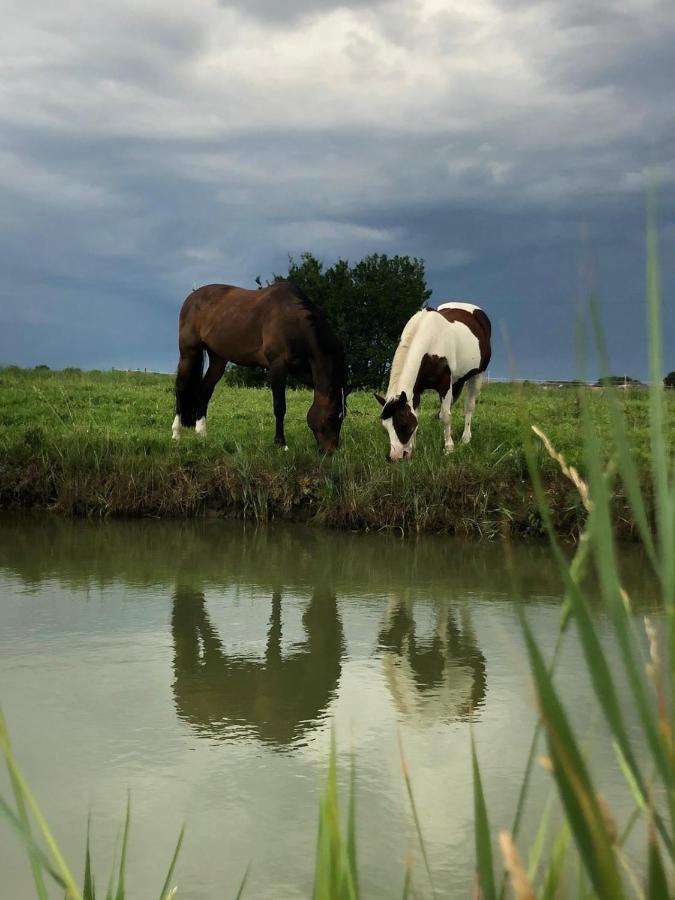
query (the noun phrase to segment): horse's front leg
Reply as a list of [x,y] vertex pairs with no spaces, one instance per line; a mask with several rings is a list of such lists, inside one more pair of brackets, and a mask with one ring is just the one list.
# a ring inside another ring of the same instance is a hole
[[451,431],[451,413],[453,397],[452,387],[450,387],[441,403],[439,417],[444,427],[444,445],[446,454],[454,451],[454,444]]
[[273,397],[273,405],[276,424],[275,438],[273,442],[288,451],[284,431],[284,421],[286,410],[286,399],[285,395],[286,385],[286,372],[283,370],[271,370],[271,385]]

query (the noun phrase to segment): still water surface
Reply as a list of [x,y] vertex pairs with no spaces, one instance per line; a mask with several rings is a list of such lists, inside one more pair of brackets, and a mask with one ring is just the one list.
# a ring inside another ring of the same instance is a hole
[[[188,826],[176,876],[181,899],[233,897],[248,862],[252,863],[247,895],[255,898],[310,897],[319,794],[323,786],[332,722],[336,728],[342,785],[347,783],[349,750],[356,758],[359,843],[363,894],[368,897],[400,896],[406,853],[413,852],[416,886],[423,897],[431,892],[417,849],[401,771],[399,735],[410,770],[438,896],[470,897],[473,874],[473,817],[468,718],[471,710],[493,828],[509,827],[536,717],[517,615],[500,546],[435,537],[409,543],[382,536],[348,535],[299,527],[250,528],[238,523],[91,523],[2,519],[0,523],[0,693],[17,754],[68,859],[80,871],[89,809],[99,878],[106,879],[128,788],[133,799],[128,884],[137,900],[157,895],[180,825]],[[591,693],[575,633],[565,643],[557,680],[602,774],[602,788],[619,818],[630,809]],[[527,618],[544,648],[552,649],[560,613],[560,587],[547,549],[537,544],[514,547]],[[31,898],[29,870],[11,835],[0,830],[0,863],[3,897]],[[629,588],[650,603],[642,562],[633,548],[623,552]],[[529,804],[530,833],[551,789],[547,774],[539,771]],[[602,619],[599,626],[611,658],[615,649]]]

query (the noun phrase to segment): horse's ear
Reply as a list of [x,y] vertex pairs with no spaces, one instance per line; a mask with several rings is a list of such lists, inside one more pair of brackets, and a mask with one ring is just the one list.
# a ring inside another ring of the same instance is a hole
[[380,405],[384,407],[386,405],[386,401],[383,397],[376,393],[372,394],[380,404]]
[[408,402],[406,393],[404,390],[400,395],[399,399],[404,405]]

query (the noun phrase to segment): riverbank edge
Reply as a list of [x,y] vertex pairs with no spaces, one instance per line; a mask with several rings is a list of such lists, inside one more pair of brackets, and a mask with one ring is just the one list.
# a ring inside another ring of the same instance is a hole
[[[464,466],[459,472],[450,468],[439,476],[416,481],[399,472],[380,485],[341,477],[339,472],[299,472],[290,478],[283,470],[267,471],[257,468],[246,471],[226,463],[174,464],[142,472],[84,470],[73,473],[40,460],[19,467],[0,463],[0,510],[39,512],[75,518],[235,518],[263,523],[280,520],[358,532],[394,531],[404,534],[453,534],[492,538],[505,534],[521,537],[542,537],[545,531],[530,482],[517,474],[486,479],[478,473],[472,476]],[[541,472],[556,531],[563,539],[576,540],[583,527],[586,515],[576,490],[560,472]],[[635,529],[629,503],[620,494],[614,497],[613,518],[617,537],[635,540]]]

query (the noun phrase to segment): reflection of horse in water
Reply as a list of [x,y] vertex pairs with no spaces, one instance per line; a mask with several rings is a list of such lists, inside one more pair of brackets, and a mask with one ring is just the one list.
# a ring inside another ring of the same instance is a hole
[[385,676],[396,707],[401,713],[425,720],[451,720],[465,718],[484,701],[486,686],[486,668],[485,659],[478,646],[467,610],[462,606],[458,615],[446,606],[436,610],[435,629],[428,637],[419,638],[411,609],[398,597],[389,604],[386,624],[380,631],[378,643],[383,659]]
[[197,729],[213,735],[239,724],[263,741],[281,745],[289,744],[316,725],[334,695],[340,674],[344,643],[342,626],[338,613],[335,595],[329,591],[316,588],[302,618],[306,639],[282,655],[281,593],[274,592],[264,660],[248,658],[227,651],[210,620],[202,591],[178,586],[174,594],[172,629],[174,648],[174,697],[178,715]]

